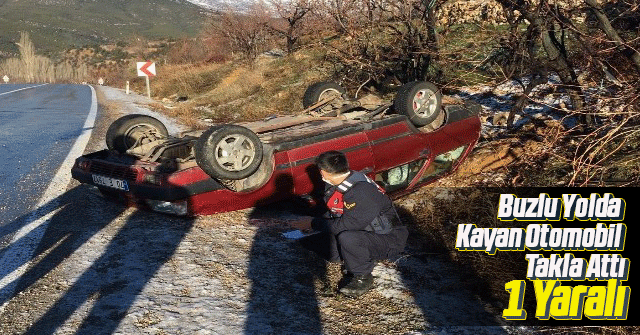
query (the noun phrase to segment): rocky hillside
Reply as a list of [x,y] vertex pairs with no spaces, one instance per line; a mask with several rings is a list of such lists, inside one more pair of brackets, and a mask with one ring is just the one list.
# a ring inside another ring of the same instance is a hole
[[[465,23],[489,23],[493,24],[506,22],[502,7],[494,0],[454,0],[452,1],[447,1],[442,7],[438,14],[442,24],[452,23],[456,24]],[[560,6],[567,7],[583,6],[585,4],[581,1],[562,0],[554,2]],[[596,0],[601,4],[607,2],[603,0]]]

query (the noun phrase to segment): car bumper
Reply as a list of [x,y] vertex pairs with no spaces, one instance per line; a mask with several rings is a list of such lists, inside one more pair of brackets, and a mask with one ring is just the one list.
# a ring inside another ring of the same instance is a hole
[[[112,189],[113,191],[120,192],[129,193],[136,198],[141,199],[146,199],[168,201],[174,201],[184,199],[197,194],[223,189],[225,188],[214,180],[209,179],[182,186],[172,185],[165,185],[161,186],[142,184],[130,181],[128,185],[129,190],[127,191]],[[93,185],[99,187],[105,187],[98,185],[94,182],[92,173],[74,167],[71,172],[73,178],[82,183]]]

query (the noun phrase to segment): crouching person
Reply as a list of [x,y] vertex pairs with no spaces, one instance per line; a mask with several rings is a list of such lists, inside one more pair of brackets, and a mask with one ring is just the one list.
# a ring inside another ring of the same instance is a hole
[[346,272],[342,282],[348,283],[338,290],[347,296],[358,297],[373,287],[372,271],[378,260],[396,260],[404,249],[408,235],[408,229],[402,225],[392,202],[382,188],[364,174],[356,171],[351,171],[345,155],[337,151],[328,151],[317,157],[316,164],[326,185],[325,198],[329,211],[327,218],[311,220],[311,228],[325,232],[329,235],[329,261],[343,261]]

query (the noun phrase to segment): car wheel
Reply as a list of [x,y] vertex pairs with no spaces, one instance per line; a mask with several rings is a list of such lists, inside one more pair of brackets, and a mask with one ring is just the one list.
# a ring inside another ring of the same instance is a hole
[[[346,92],[345,89],[338,84],[334,82],[318,82],[308,87],[303,97],[303,107],[306,109],[311,106],[327,98],[336,97],[340,98]],[[333,107],[329,105],[324,107],[319,110],[321,112],[327,112],[332,111]]]
[[236,180],[246,178],[255,172],[258,168],[262,160],[263,150],[262,142],[254,132],[247,128],[236,125],[213,126],[203,133],[196,142],[195,149],[196,162],[207,174],[216,179],[227,179]]
[[397,113],[408,116],[411,122],[417,127],[425,126],[437,119],[442,112],[442,96],[440,90],[433,84],[429,82],[419,81],[415,81],[404,85],[399,89],[394,103],[394,108]]
[[134,146],[149,143],[159,139],[168,137],[168,131],[164,124],[160,121],[150,116],[138,114],[134,114],[121,117],[112,123],[109,127],[106,134],[106,143],[109,150],[114,150],[120,153],[125,153]]

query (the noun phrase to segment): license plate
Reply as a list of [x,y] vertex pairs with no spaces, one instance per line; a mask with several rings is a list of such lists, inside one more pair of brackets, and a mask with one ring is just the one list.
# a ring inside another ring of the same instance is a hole
[[96,185],[98,185],[116,189],[125,191],[129,191],[128,185],[126,181],[98,175],[92,175],[93,181]]

